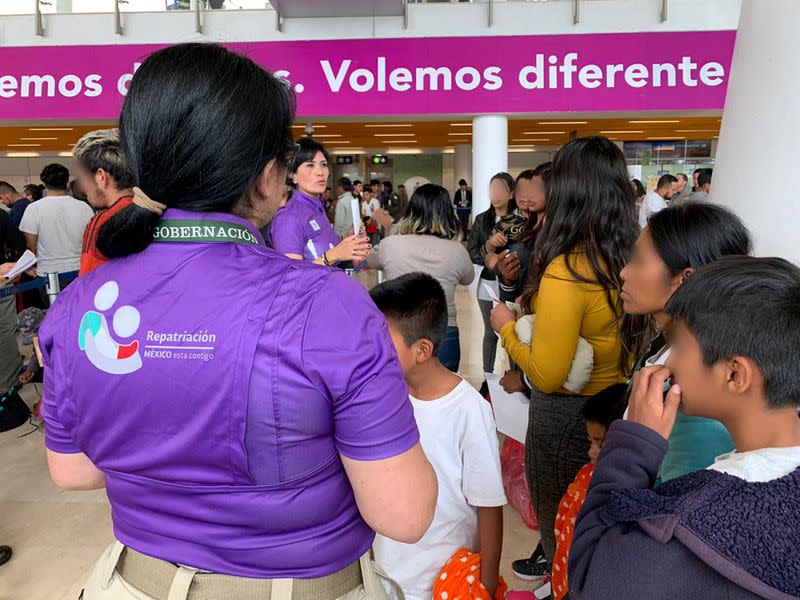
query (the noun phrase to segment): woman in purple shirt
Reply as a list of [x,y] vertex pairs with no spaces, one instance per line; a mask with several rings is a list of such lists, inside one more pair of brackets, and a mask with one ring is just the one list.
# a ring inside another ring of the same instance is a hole
[[422,450],[407,391],[385,321],[361,286],[341,272],[294,261],[266,247],[259,231],[278,208],[292,145],[293,98],[285,85],[248,59],[215,45],[183,44],[150,55],[133,78],[120,119],[121,144],[137,183],[133,203],[101,227],[97,247],[112,261],[76,281],[57,299],[39,333],[46,372],[43,396],[48,463],[55,483],[68,490],[105,488],[111,504],[115,539],[87,580],[83,600],[132,598],[161,600],[251,598],[327,600],[386,597],[368,553],[376,532],[405,542],[418,541],[431,522],[436,502],[436,477]]
[[323,145],[309,138],[302,138],[297,144],[291,166],[291,181],[295,189],[287,204],[277,212],[270,227],[271,246],[277,251],[293,259],[310,261],[331,266],[343,261],[362,262],[366,257],[370,248],[368,238],[352,235],[340,240],[327,218],[322,197],[326,189],[330,173],[328,155]]

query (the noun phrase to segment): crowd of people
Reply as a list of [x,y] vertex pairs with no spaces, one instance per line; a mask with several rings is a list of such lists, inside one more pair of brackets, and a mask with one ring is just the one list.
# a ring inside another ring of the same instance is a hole
[[[117,130],[92,132],[76,144],[77,184],[89,204],[67,194],[69,172],[52,164],[41,173],[47,196],[29,198],[0,182],[3,274],[26,247],[36,254],[38,273],[80,271],[49,310],[39,333],[44,372],[42,402],[49,471],[64,490],[106,488],[113,511],[115,538],[85,582],[84,600],[111,598],[441,599],[782,598],[800,597],[800,528],[795,517],[800,507],[800,374],[794,354],[800,343],[800,268],[781,258],[754,258],[749,230],[733,212],[708,200],[712,171],[663,176],[651,193],[628,175],[625,157],[613,141],[595,135],[562,145],[549,162],[518,174],[496,173],[486,190],[471,190],[463,179],[454,194],[434,183],[395,191],[390,182],[338,179],[331,188],[328,151],[313,138],[291,139],[294,101],[285,85],[247,58],[213,44],[183,44],[156,51],[135,72]],[[512,565],[515,574],[538,588],[512,593],[500,576],[505,496],[496,429],[486,383],[478,390],[459,374],[461,350],[455,291],[476,279],[483,325],[482,371],[494,373],[498,343],[511,360],[500,385],[530,399],[524,471],[540,534],[539,545]],[[15,299],[0,297],[0,389],[20,403]],[[363,266],[381,270],[385,280],[368,292],[344,271]],[[489,194],[489,208],[469,219],[474,193]]]

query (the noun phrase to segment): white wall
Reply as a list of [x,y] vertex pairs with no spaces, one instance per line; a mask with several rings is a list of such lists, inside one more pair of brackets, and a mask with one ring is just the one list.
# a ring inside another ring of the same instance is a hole
[[30,183],[41,184],[39,177],[42,170],[47,164],[54,163],[60,163],[67,167],[70,171],[72,180],[75,176],[74,174],[77,167],[76,159],[69,157],[64,157],[52,156],[50,157],[20,158],[0,158],[0,180],[9,182],[16,187],[18,191],[22,192],[22,187]]
[[113,14],[75,14],[43,15],[45,37],[35,36],[33,15],[0,17],[0,46],[171,43],[202,39],[214,41],[265,41],[362,38],[475,36],[493,36],[648,31],[668,31],[736,29],[741,0],[670,0],[668,21],[662,23],[659,18],[660,0],[593,0],[582,2],[580,24],[573,25],[572,2],[558,1],[537,3],[496,1],[494,7],[494,26],[488,27],[488,3],[462,4],[409,4],[409,28],[404,30],[402,17],[303,19],[286,19],[281,32],[277,31],[275,14],[272,10],[256,11],[213,11],[203,15],[204,36],[195,32],[194,12],[176,11],[160,13],[124,13],[122,17],[123,36],[115,34]]
[[[800,115],[796,104],[800,86],[797,75],[800,65],[796,24],[800,18],[800,3],[796,0],[745,0],[735,48],[711,192],[712,200],[728,205],[735,210],[752,231],[756,255],[785,257],[800,265],[800,238],[797,225],[800,221],[800,202],[791,182],[797,169],[797,157],[800,150]],[[759,149],[755,154],[747,149]]]

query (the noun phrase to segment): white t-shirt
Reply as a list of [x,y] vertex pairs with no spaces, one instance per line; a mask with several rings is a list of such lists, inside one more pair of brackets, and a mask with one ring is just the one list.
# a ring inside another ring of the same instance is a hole
[[376,211],[380,209],[380,202],[377,198],[373,197],[370,201],[362,201],[362,216],[370,218],[373,216]]
[[507,504],[502,481],[499,458],[499,444],[491,407],[468,382],[463,381],[445,396],[434,401],[421,401],[411,397],[423,449],[437,474],[439,493],[433,523],[421,540],[413,545],[400,543],[378,535],[374,545],[376,560],[404,591],[407,600],[430,600],[435,579],[449,558],[463,546],[478,551],[478,507],[497,507]]
[[719,456],[714,463],[708,469],[730,474],[750,482],[766,482],[786,476],[800,467],[800,446],[781,448],[767,448],[741,453],[733,452]]
[[652,215],[666,208],[667,208],[667,203],[661,196],[656,193],[651,191],[646,194],[642,202],[639,214],[639,224],[641,228],[646,227],[648,218]]
[[19,228],[22,232],[38,236],[37,247],[37,270],[40,275],[47,273],[62,273],[79,270],[84,229],[95,214],[89,205],[70,196],[48,196],[27,206]]

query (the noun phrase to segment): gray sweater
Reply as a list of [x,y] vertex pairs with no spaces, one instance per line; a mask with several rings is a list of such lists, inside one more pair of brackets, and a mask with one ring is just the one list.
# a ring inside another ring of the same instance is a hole
[[385,279],[392,279],[411,272],[423,272],[430,275],[439,281],[444,290],[448,305],[448,326],[456,326],[455,290],[457,285],[468,285],[473,281],[475,271],[468,252],[459,241],[448,240],[429,235],[391,235],[383,240],[371,250],[367,260],[370,267],[383,270]]

